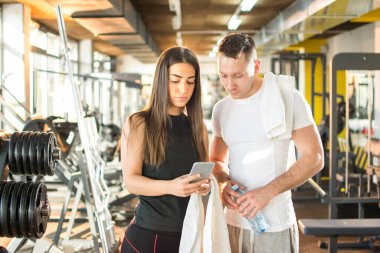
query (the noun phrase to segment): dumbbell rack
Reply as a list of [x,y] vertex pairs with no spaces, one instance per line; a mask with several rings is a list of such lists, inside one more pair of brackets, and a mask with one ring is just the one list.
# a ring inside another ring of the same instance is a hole
[[[103,179],[105,163],[100,156],[97,150],[96,145],[91,138],[94,131],[89,126],[86,120],[84,111],[81,103],[81,99],[78,85],[74,80],[70,57],[64,20],[62,11],[59,5],[56,8],[59,31],[64,53],[69,80],[71,84],[78,124],[78,128],[81,141],[81,146],[84,152],[83,161],[85,166],[80,166],[80,173],[83,185],[83,189],[91,233],[93,237],[95,252],[101,252],[100,247],[106,253],[112,251],[116,244],[113,228],[113,223],[108,207],[109,196],[110,192]],[[99,245],[98,236],[100,236],[101,245]]]
[[[50,214],[50,207],[47,195],[47,187],[41,182],[7,181],[0,181],[0,237],[15,237],[7,247],[7,252],[14,253],[29,240],[34,243],[33,252],[43,252],[52,244],[41,238],[45,232]],[[15,132],[8,138],[0,138],[0,177],[7,176],[7,171],[4,176],[4,169],[7,165],[12,175],[34,175],[38,176],[53,175],[55,172],[55,166],[60,157],[60,151],[57,145],[56,139],[53,133],[27,132]],[[48,247],[41,247],[41,243],[47,245]],[[59,248],[53,251],[59,253]]]

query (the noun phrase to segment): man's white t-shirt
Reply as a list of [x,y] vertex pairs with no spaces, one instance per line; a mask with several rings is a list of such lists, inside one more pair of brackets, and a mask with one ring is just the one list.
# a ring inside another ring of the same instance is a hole
[[[212,127],[214,135],[222,138],[228,147],[229,153],[229,158],[230,178],[238,182],[245,187],[247,191],[260,187],[270,182],[282,174],[292,165],[288,159],[289,151],[294,153],[294,146],[291,139],[283,140],[271,140],[267,138],[262,124],[262,120],[260,114],[260,104],[261,94],[266,81],[268,81],[264,76],[264,81],[262,86],[258,92],[247,98],[243,99],[234,99],[230,96],[225,97],[215,105],[212,116]],[[262,211],[269,226],[268,232],[278,232],[286,229],[293,225],[296,221],[293,205],[291,198],[291,191],[287,191],[272,199],[270,202]],[[315,124],[313,118],[309,105],[302,95],[296,90],[294,90],[294,104],[293,131],[310,125]],[[246,229],[250,229],[249,223],[246,220],[237,210],[226,209],[227,224]]]

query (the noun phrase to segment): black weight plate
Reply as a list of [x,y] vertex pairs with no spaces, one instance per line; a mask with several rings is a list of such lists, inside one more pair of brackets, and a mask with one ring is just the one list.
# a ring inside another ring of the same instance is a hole
[[47,175],[46,168],[46,156],[48,156],[49,155],[45,153],[46,146],[48,143],[49,135],[50,133],[45,132],[43,138],[42,136],[41,151],[41,168],[40,175]]
[[50,159],[51,155],[52,155],[50,151],[49,153],[51,142],[50,144],[50,140],[52,133],[46,133],[45,138],[44,136],[43,149],[43,162],[44,175],[47,175],[50,169],[49,170]]
[[18,137],[14,152],[15,152],[15,156],[14,157],[16,161],[15,163],[19,174],[26,174],[24,169],[23,167],[23,163],[22,158],[23,160],[22,153],[23,145],[25,137],[25,133],[24,132],[20,132]]
[[2,231],[2,236],[8,237],[12,237],[10,229],[8,224],[9,220],[9,215],[8,208],[10,200],[11,194],[10,195],[12,187],[12,186],[14,182],[7,182],[5,185],[1,195],[0,214],[1,223]]
[[55,162],[53,159],[53,151],[56,146],[54,141],[55,137],[56,136],[52,133],[49,133],[48,144],[49,145],[45,147],[45,154],[47,150],[47,157],[45,157],[45,159],[47,162],[47,167],[45,168],[47,175],[54,175],[55,169]]
[[11,135],[10,140],[8,155],[8,164],[9,168],[13,175],[14,174],[18,174],[18,170],[17,170],[15,162],[14,153],[15,146],[18,138],[19,132],[15,132]]
[[[2,195],[1,197],[4,188],[6,184],[6,182],[4,181],[0,181],[0,208],[1,206],[1,205],[2,200],[1,202]],[[1,218],[0,221],[0,237],[1,237],[3,236]]]
[[24,237],[29,238],[30,233],[28,230],[28,216],[27,218],[28,212],[28,207],[30,195],[32,189],[33,183],[31,182],[26,182],[23,186],[22,193],[20,201],[20,205],[18,210],[18,214],[19,224],[20,230],[23,236],[21,237]]
[[39,136],[38,135],[37,148],[37,157],[36,155],[37,161],[37,168],[38,174],[35,175],[43,175],[44,166],[44,162],[43,158],[44,156],[43,151],[44,153],[43,147],[44,135],[45,137],[46,133],[41,132]]
[[32,187],[31,193],[29,198],[28,211],[27,210],[28,216],[28,225],[27,230],[31,233],[30,236],[34,238],[38,237],[37,236],[38,224],[36,224],[37,220],[36,218],[37,212],[37,202],[39,198],[38,193],[42,183],[34,183]]
[[28,175],[32,174],[31,171],[29,164],[30,164],[29,160],[29,149],[31,136],[32,132],[25,132],[25,137],[24,137],[22,153],[23,161],[23,168],[26,174],[28,174]]
[[41,238],[44,233],[45,233],[49,217],[48,215],[42,215],[42,208],[47,205],[49,205],[49,204],[47,196],[47,189],[46,185],[42,184],[41,183],[41,187],[39,189],[35,215],[36,227],[36,238]]
[[39,134],[40,133],[33,132],[30,139],[29,150],[29,167],[31,174],[32,174],[36,173],[33,171],[37,171],[36,154],[37,137]]
[[45,171],[47,175],[54,175],[55,169],[55,163],[53,159],[53,151],[56,146],[54,141],[55,137],[56,136],[52,133],[48,133],[47,136],[45,144],[45,148],[44,150],[45,154],[44,158],[45,164]]
[[34,166],[32,170],[34,175],[38,174],[38,160],[37,156],[38,144],[40,137],[42,133],[40,132],[36,133],[35,132],[34,139],[34,144],[33,149],[34,159],[33,163],[34,161]]
[[22,235],[20,231],[18,220],[18,209],[20,201],[22,190],[22,186],[26,183],[22,182],[16,182],[12,192],[12,197],[10,203],[10,223],[9,221],[11,231],[14,238],[15,237],[22,237]]
[[[53,138],[54,147],[53,149],[54,151],[54,148],[58,148],[60,149],[58,145],[57,139],[55,134],[54,133]],[[54,160],[56,161],[53,161],[53,169],[52,173],[54,174],[55,173],[55,169],[58,162],[58,160]],[[58,151],[61,153],[61,150]],[[59,155],[59,159],[61,158]]]
[[33,142],[35,134],[34,132],[30,132],[27,155],[28,155],[28,162],[29,162],[28,166],[28,170],[30,174],[33,174],[33,168],[35,167],[34,164],[34,159],[33,161],[35,154],[35,143]]

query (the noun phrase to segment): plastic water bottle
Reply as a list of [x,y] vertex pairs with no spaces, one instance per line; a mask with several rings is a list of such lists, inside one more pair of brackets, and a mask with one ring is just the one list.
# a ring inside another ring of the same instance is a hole
[[[249,223],[251,227],[254,232],[259,234],[264,232],[268,229],[268,225],[263,214],[260,212],[259,212],[252,218],[245,217]],[[240,189],[238,185],[233,185],[232,188],[235,191],[241,194],[242,194],[246,193],[244,191]]]

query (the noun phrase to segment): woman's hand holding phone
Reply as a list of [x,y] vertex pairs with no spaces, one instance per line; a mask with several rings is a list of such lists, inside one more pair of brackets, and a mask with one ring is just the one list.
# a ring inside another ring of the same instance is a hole
[[211,174],[212,170],[216,163],[212,162],[196,162],[195,164],[194,162],[192,169],[190,173],[190,176],[195,174],[199,174],[201,176],[200,177],[194,180],[190,180],[191,183],[197,182],[198,180],[202,180],[207,179],[207,183],[202,184],[201,186],[202,188],[195,192],[202,195],[207,195],[211,189],[210,185],[211,179]]
[[[194,174],[192,175],[186,174],[169,181],[168,181],[170,189],[169,192],[173,195],[180,197],[187,197],[191,195],[192,193],[196,193],[199,191],[205,192],[203,188],[206,188],[209,183],[208,184],[209,179],[208,178],[198,181],[197,180],[200,176],[200,174]],[[192,182],[190,181],[195,181],[194,180],[197,182]]]
[[201,189],[200,189],[195,193],[200,194],[203,196],[207,195],[210,192],[211,188],[211,174],[207,180],[207,183],[202,183],[201,185]]

